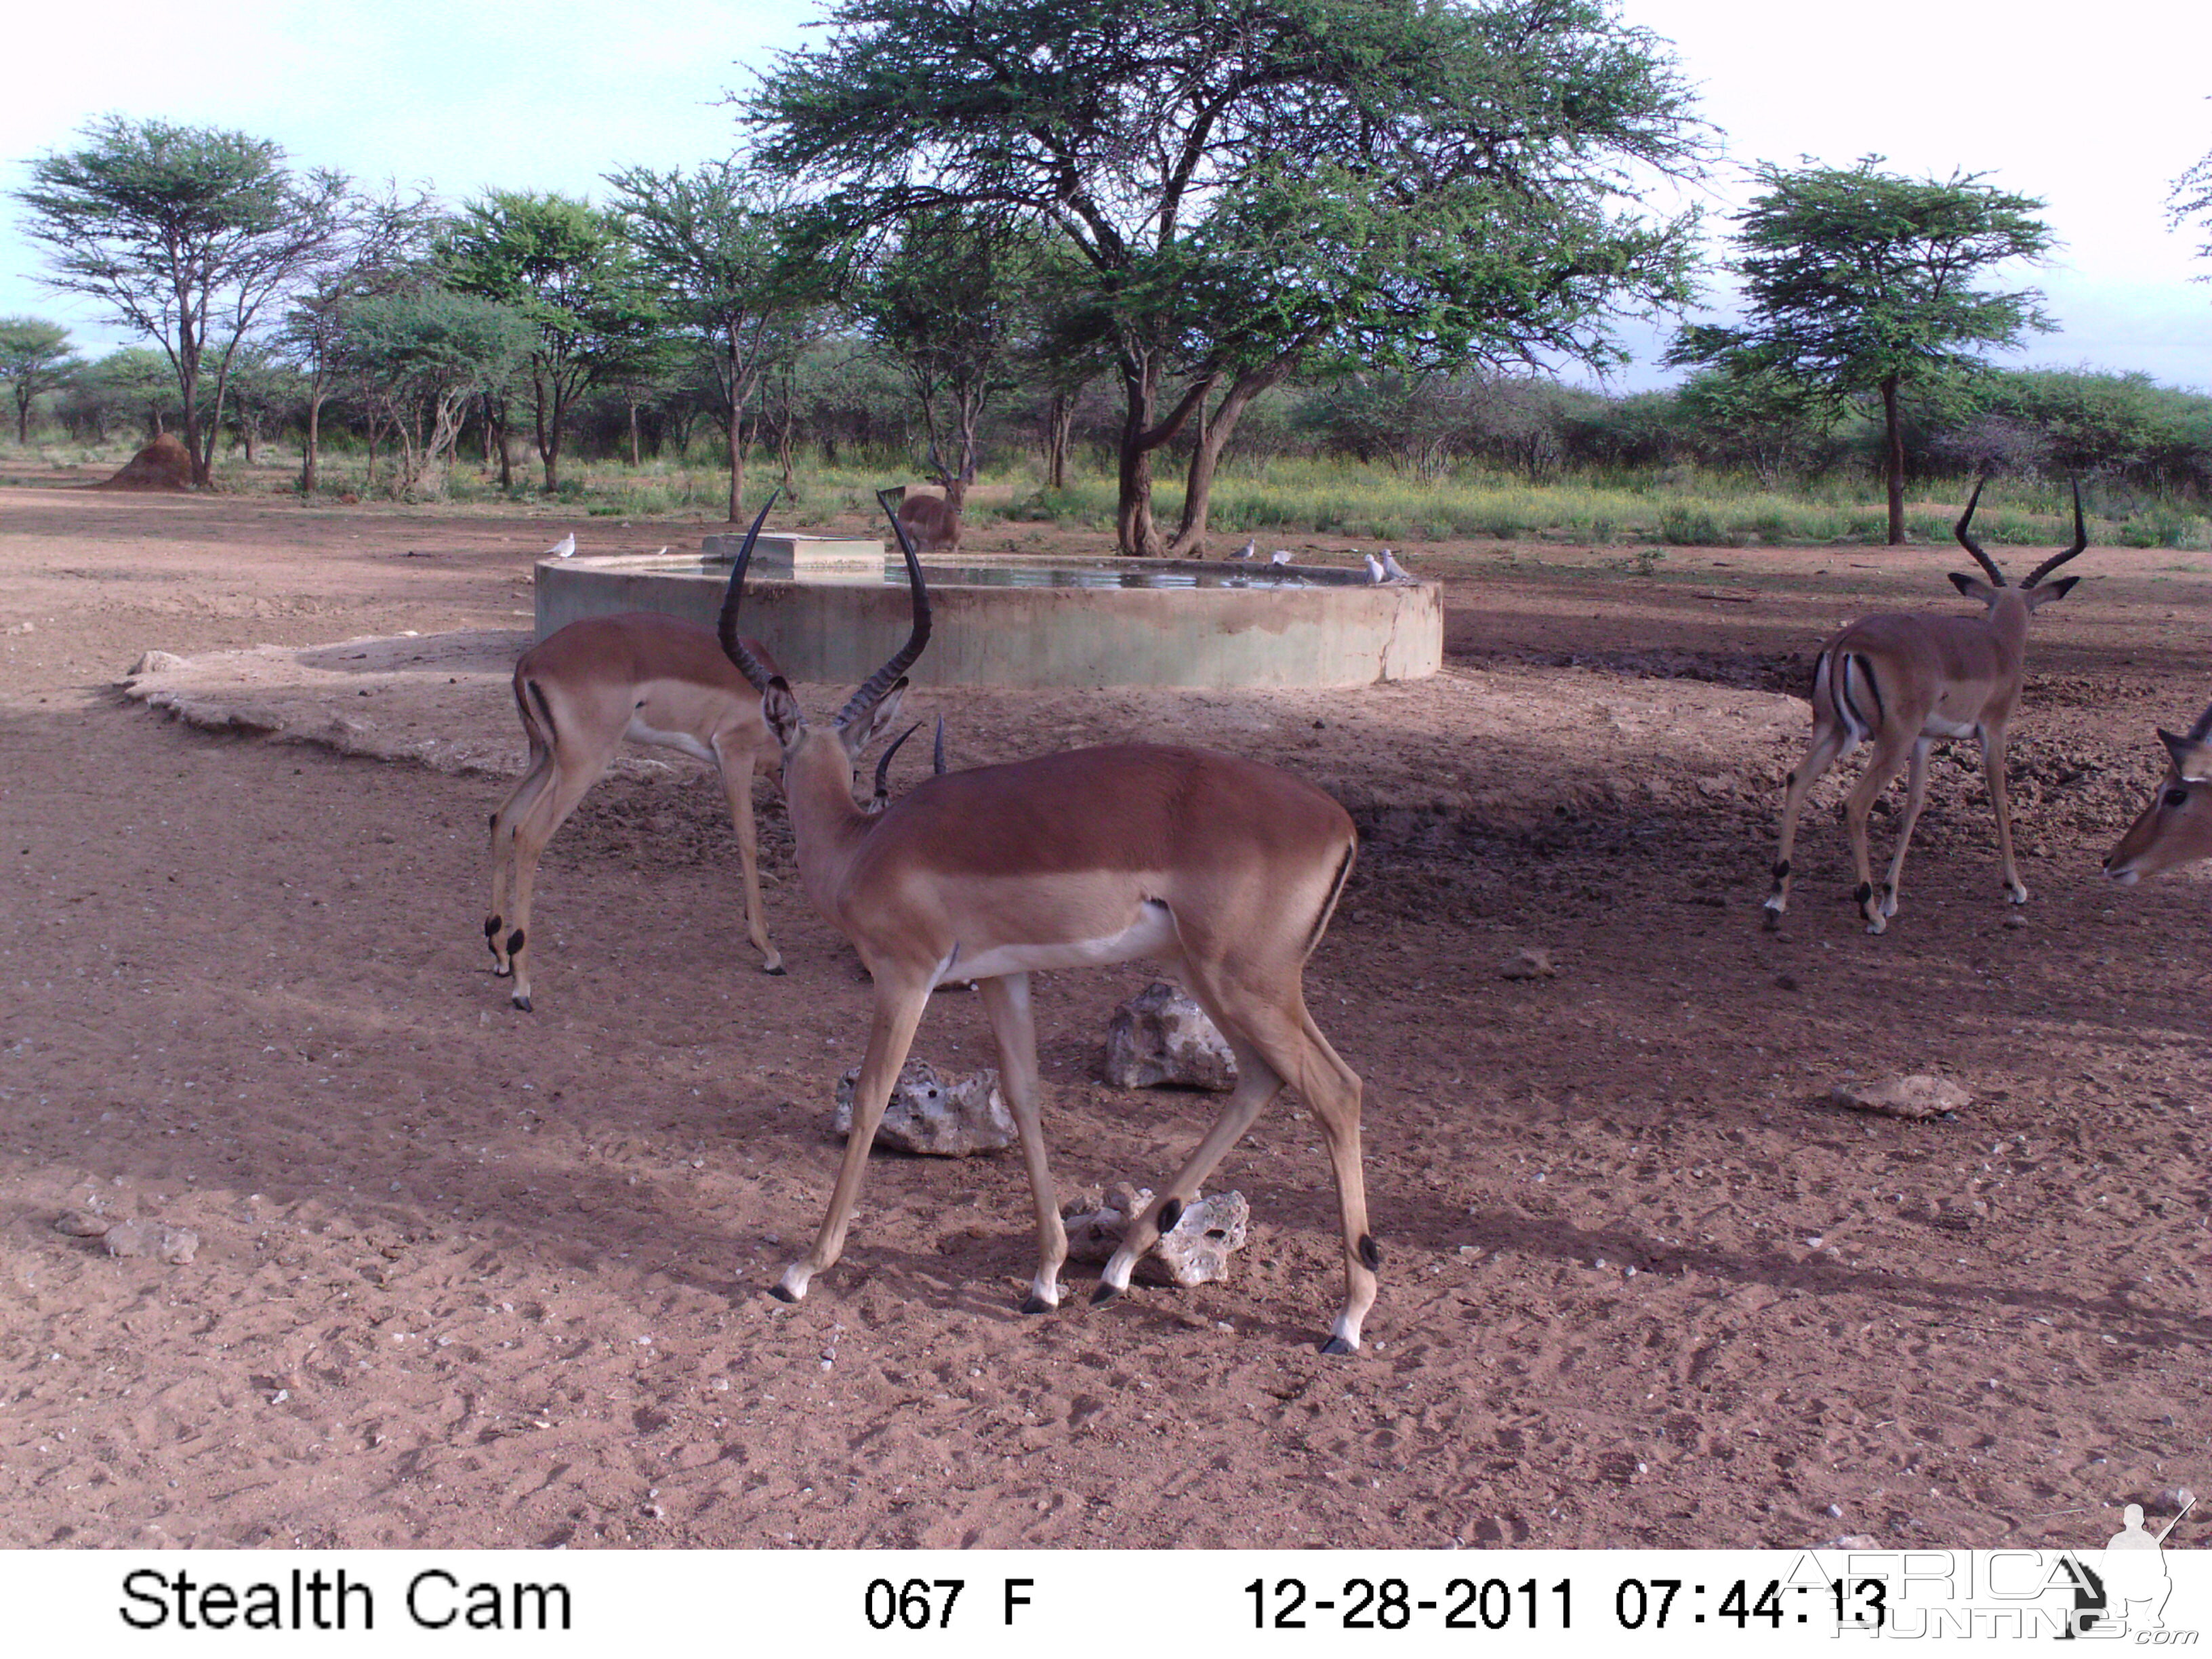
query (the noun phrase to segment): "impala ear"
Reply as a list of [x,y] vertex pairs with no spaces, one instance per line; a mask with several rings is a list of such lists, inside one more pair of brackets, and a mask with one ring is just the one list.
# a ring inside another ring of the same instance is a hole
[[2158,735],[2169,753],[2178,777],[2181,781],[2193,783],[2212,781],[2212,742],[2176,734],[2160,728]]
[[2046,603],[2063,598],[2074,587],[2081,578],[2069,576],[2023,590],[2031,611]]
[[770,679],[762,696],[762,711],[763,720],[781,747],[789,748],[804,720],[803,711],[787,684],[780,675]]
[[1986,605],[1993,602],[1999,590],[1988,582],[1966,573],[1948,572],[1948,580],[1962,595]]
[[848,756],[856,759],[896,720],[908,681],[903,675],[870,708],[865,708],[858,716],[839,727],[840,738]]

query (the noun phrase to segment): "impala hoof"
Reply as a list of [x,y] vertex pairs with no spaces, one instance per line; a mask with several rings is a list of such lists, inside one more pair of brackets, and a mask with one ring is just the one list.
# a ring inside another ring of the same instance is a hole
[[1764,908],[1763,929],[1770,933],[1778,932],[1784,914],[1781,909],[1770,904]]
[[1121,1288],[1103,1279],[1096,1287],[1091,1297],[1091,1305],[1097,1306],[1112,1302],[1122,1293]]
[[1322,1354],[1330,1356],[1347,1356],[1357,1352],[1357,1346],[1335,1335],[1332,1335],[1320,1345],[1319,1351]]
[[511,999],[514,1007],[521,1012],[534,1012],[532,1000],[528,995],[516,995]]
[[1057,1304],[1032,1292],[1024,1299],[1020,1308],[1021,1313],[1026,1316],[1035,1316],[1056,1311]]
[[764,965],[763,972],[770,975],[781,976],[785,975],[788,970],[779,962],[774,964]]
[[780,1282],[769,1287],[769,1294],[776,1299],[783,1303],[795,1304],[801,1299],[799,1296],[788,1290]]

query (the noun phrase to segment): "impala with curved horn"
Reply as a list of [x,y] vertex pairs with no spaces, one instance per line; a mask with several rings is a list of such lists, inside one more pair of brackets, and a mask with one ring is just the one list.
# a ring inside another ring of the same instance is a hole
[[[2045,561],[2016,588],[1968,532],[1985,478],[1978,482],[1954,533],[1990,578],[1987,582],[1959,572],[1948,577],[1960,593],[1985,605],[1980,617],[1884,613],[1853,623],[1825,643],[1817,659],[1813,691],[1814,732],[1806,757],[1790,778],[1765,924],[1775,928],[1786,908],[1797,818],[1813,787],[1833,763],[1868,741],[1874,746],[1865,773],[1847,799],[1844,812],[1857,874],[1855,898],[1870,933],[1880,934],[1898,909],[1898,892],[1907,847],[1924,800],[1928,756],[1936,740],[1978,738],[1994,810],[2003,883],[2014,904],[2028,900],[2014,862],[2004,766],[2006,728],[2023,684],[2026,636],[2035,611],[2069,592],[2078,577],[2039,585],[2087,546],[2077,480],[2073,490],[2076,533],[2073,544]],[[1878,890],[1872,882],[1866,823],[1874,801],[1909,763],[1907,800],[1887,878]]]
[[2103,862],[2106,875],[2129,886],[2142,877],[2212,856],[2212,706],[2208,706],[2185,736],[2160,729],[2157,734],[2169,754],[2169,767],[2157,794]]
[[1133,1264],[1177,1218],[1215,1165],[1286,1083],[1297,1090],[1324,1133],[1337,1188],[1347,1289],[1323,1351],[1352,1352],[1376,1292],[1379,1252],[1367,1231],[1359,1138],[1360,1079],[1330,1047],[1304,1006],[1301,976],[1342,892],[1357,848],[1353,823],[1340,805],[1308,783],[1249,760],[1186,748],[1133,744],[1098,747],[933,776],[873,817],[854,804],[856,757],[896,716],[911,666],[931,636],[929,597],[912,541],[885,500],[908,572],[914,606],[911,636],[826,725],[808,720],[786,683],[734,631],[751,541],[739,552],[720,617],[722,645],[761,695],[764,716],[781,746],[783,781],[803,886],[818,912],[853,943],[874,981],[874,1017],[854,1104],[853,1125],[827,1212],[810,1249],[783,1273],[775,1294],[794,1303],[840,1255],[874,1134],[933,987],[954,980],[980,983],[1032,1190],[1040,1259],[1023,1309],[1034,1314],[1058,1306],[1066,1241],[1046,1160],[1029,973],[1147,957],[1173,969],[1219,1027],[1238,1060],[1239,1082],[1219,1116],[1105,1266],[1095,1302],[1125,1291]]

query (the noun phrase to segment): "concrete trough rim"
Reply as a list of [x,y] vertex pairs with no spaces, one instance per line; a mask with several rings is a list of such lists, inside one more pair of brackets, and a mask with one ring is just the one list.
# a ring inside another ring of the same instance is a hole
[[[1435,582],[1370,585],[1359,570],[1304,566],[1298,585],[1133,587],[957,582],[950,572],[1000,564],[1120,568],[1120,561],[1082,556],[925,558],[936,633],[912,677],[919,684],[1079,687],[1177,685],[1194,688],[1350,686],[1431,675],[1442,665],[1442,592]],[[793,679],[837,684],[861,679],[904,641],[911,611],[904,583],[749,578],[740,628],[765,643]],[[712,626],[727,580],[697,554],[597,556],[538,560],[536,570],[538,637],[583,617],[632,610],[659,611]],[[1241,562],[1146,561],[1148,573],[1215,572],[1235,578],[1261,574]]]

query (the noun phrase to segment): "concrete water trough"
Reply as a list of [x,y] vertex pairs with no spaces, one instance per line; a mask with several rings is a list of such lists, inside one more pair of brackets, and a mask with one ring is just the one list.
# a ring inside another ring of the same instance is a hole
[[[1432,582],[1370,585],[1363,571],[1328,567],[1120,559],[995,557],[922,561],[933,602],[933,638],[912,675],[921,684],[1032,686],[1182,685],[1196,687],[1345,686],[1429,676],[1442,665],[1441,590]],[[790,679],[842,684],[862,680],[905,642],[912,618],[904,564],[879,544],[763,534],[748,573],[740,628],[766,645]],[[710,536],[701,556],[581,556],[539,561],[535,578],[538,637],[585,617],[636,610],[664,612],[714,626],[740,537]]]

